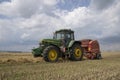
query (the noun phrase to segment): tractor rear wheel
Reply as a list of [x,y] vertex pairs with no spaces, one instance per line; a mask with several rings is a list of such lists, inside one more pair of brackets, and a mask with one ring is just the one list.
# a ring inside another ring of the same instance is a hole
[[83,52],[81,47],[80,44],[74,44],[71,50],[71,55],[69,59],[73,61],[77,61],[82,60],[83,56]]
[[54,46],[49,46],[45,48],[43,52],[43,59],[47,62],[54,62],[58,61],[59,54],[60,52],[58,48]]

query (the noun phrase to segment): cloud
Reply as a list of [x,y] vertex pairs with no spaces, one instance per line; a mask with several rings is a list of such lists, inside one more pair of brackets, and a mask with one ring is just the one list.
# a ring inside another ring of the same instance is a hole
[[29,37],[29,34],[25,33],[20,37],[23,39]]
[[0,11],[1,11],[0,14],[7,15],[7,16],[22,17],[28,18],[32,16],[34,14],[38,13],[42,13],[50,11],[53,9],[54,9],[54,5],[58,4],[57,3],[57,1],[55,0],[48,1],[46,0],[11,0],[11,2],[5,2],[0,4],[0,8],[1,6]]
[[[61,2],[58,0],[49,0],[51,1],[45,0],[11,0],[11,2],[4,2],[0,3],[0,31],[0,49],[3,50],[18,50],[29,51],[33,47],[38,46],[39,41],[43,39],[44,38],[48,38],[52,37],[52,33],[56,30],[65,28],[70,29],[70,28],[75,31],[75,36],[77,40],[87,38],[95,39],[99,40],[102,46],[102,47],[111,45],[116,46],[116,50],[117,48],[116,44],[120,44],[119,39],[120,32],[119,27],[120,23],[120,1],[118,0],[115,1],[111,0],[108,3],[107,0],[91,0],[90,5],[87,4],[89,3],[85,3],[89,6],[80,6],[78,1],[78,5],[77,8],[74,4],[71,6],[71,10],[67,10],[67,8],[62,8],[58,7],[60,3],[62,5],[63,4],[67,4],[67,2]],[[111,42],[117,42],[112,44]]]
[[114,4],[115,0],[91,0],[91,2],[90,7],[96,10],[102,10],[108,8]]

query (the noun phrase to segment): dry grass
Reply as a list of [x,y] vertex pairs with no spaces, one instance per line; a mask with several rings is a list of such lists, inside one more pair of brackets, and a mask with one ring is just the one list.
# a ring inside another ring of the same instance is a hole
[[120,80],[120,52],[105,52],[101,55],[103,55],[103,59],[101,60],[87,60],[72,62],[67,60],[65,61],[60,61],[56,63],[48,63],[43,60],[41,59],[43,58],[33,58],[31,54],[32,53],[12,53],[14,54],[6,53],[0,53],[0,80]]
[[38,62],[43,61],[42,58],[34,58],[32,54],[30,53],[0,53],[0,63],[8,63],[6,62],[13,63],[26,63],[31,62],[35,63]]

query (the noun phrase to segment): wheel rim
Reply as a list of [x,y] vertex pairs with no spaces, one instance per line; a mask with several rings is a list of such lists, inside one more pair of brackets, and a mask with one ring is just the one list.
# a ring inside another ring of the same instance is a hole
[[75,51],[75,57],[79,58],[80,56],[81,58],[82,52],[79,48],[78,48],[76,48]]
[[50,50],[49,52],[49,56],[48,54],[50,60],[52,61],[56,60],[57,56],[57,52],[54,50]]

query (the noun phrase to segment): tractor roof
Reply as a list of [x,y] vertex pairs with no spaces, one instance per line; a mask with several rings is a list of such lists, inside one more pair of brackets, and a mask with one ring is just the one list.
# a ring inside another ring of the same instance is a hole
[[54,33],[65,32],[69,33],[73,33],[75,32],[70,29],[61,29],[57,31]]

